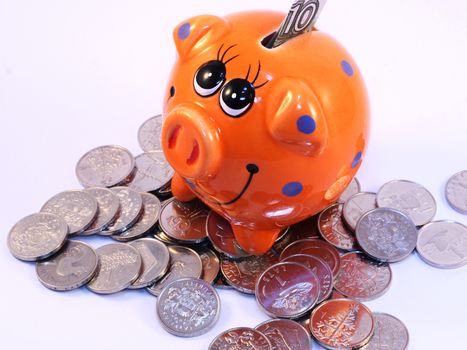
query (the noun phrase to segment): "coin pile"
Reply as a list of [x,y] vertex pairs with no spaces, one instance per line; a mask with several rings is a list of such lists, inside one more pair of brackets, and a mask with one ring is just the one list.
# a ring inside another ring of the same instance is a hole
[[[145,153],[135,157],[121,146],[102,146],[89,151],[77,163],[76,174],[84,189],[59,193],[46,202],[38,213],[25,217],[12,228],[8,236],[8,248],[17,259],[35,262],[38,279],[47,288],[63,291],[86,286],[90,291],[101,294],[115,293],[125,289],[145,289],[157,298],[156,313],[164,329],[178,336],[198,336],[210,330],[219,318],[220,300],[215,288],[231,288],[243,293],[254,294],[260,308],[272,319],[252,329],[243,327],[227,330],[213,340],[208,349],[310,349],[310,334],[323,346],[330,349],[406,349],[409,337],[406,327],[396,317],[382,313],[372,313],[362,302],[375,299],[388,291],[392,277],[390,263],[404,260],[416,249],[421,258],[431,265],[441,268],[456,268],[467,264],[467,227],[454,221],[432,221],[436,211],[436,202],[425,187],[403,179],[389,182],[376,193],[361,192],[358,180],[354,178],[338,201],[311,218],[284,229],[271,250],[263,256],[249,256],[236,241],[229,222],[197,200],[185,204],[171,197],[170,182],[173,173],[160,148],[161,116],[156,116],[145,122],[138,131],[138,140]],[[467,170],[452,176],[446,187],[446,197],[456,210],[467,213]],[[84,238],[91,235],[108,236],[118,242],[94,249],[87,244],[69,237]]]

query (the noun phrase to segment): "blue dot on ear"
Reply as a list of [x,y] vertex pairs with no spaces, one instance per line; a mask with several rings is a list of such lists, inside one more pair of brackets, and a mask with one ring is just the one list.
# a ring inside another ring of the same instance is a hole
[[314,119],[311,116],[307,115],[303,115],[299,118],[298,118],[296,123],[299,131],[305,134],[309,134],[313,133],[316,128],[316,123]]
[[290,182],[285,185],[284,185],[282,189],[282,193],[286,196],[290,197],[295,196],[301,193],[303,189],[303,185],[299,182]]
[[344,60],[341,61],[341,66],[346,75],[351,76],[353,76],[354,72],[352,67],[350,63],[348,61]]
[[362,152],[358,152],[355,156],[352,162],[352,168],[354,168],[358,165],[361,160],[362,156]]
[[190,24],[191,23],[185,23],[181,25],[178,30],[178,37],[182,40],[184,40],[189,36],[191,27]]

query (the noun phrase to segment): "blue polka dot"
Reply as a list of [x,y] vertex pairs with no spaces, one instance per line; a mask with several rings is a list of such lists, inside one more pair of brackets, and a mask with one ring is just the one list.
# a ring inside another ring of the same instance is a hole
[[316,128],[316,123],[314,119],[311,116],[307,115],[303,115],[297,120],[296,124],[299,131],[305,134],[309,134],[313,133]]
[[303,189],[303,185],[299,182],[288,182],[282,189],[282,193],[286,196],[290,197],[295,196],[301,193]]
[[184,40],[189,36],[191,27],[189,23],[185,23],[181,25],[178,30],[178,37],[182,40]]
[[358,152],[355,156],[352,162],[352,168],[354,168],[358,165],[361,160],[362,156],[362,152]]
[[352,67],[349,62],[348,62],[345,60],[342,61],[341,62],[341,66],[346,75],[351,76],[353,76],[354,72]]

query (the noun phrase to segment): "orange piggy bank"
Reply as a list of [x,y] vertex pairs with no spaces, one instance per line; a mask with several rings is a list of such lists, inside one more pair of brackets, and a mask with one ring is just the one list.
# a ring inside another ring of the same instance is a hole
[[246,252],[259,255],[269,250],[283,228],[312,216],[336,200],[352,179],[361,163],[368,137],[369,111],[366,89],[357,65],[347,51],[329,35],[316,30],[298,36],[273,49],[266,48],[263,43],[280,25],[285,16],[281,13],[258,11],[233,14],[224,18],[206,15],[189,18],[174,29],[174,37],[178,56],[169,80],[163,111],[162,146],[167,159],[176,172],[172,180],[172,191],[178,200],[187,201],[197,197],[230,222],[237,241]]

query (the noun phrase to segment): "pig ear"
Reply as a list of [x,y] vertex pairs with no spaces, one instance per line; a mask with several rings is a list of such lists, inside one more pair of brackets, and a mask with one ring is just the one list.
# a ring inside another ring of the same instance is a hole
[[267,126],[272,136],[289,148],[296,152],[309,156],[315,156],[321,153],[326,146],[328,133],[325,116],[319,100],[311,88],[305,83],[302,80],[288,77],[283,77],[271,82],[270,91],[267,100]]
[[226,33],[228,29],[228,22],[221,18],[216,16],[206,15],[193,17],[181,23],[174,29],[173,34],[174,39],[180,58],[186,58],[190,57],[207,47],[209,43],[213,43]]

